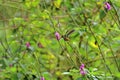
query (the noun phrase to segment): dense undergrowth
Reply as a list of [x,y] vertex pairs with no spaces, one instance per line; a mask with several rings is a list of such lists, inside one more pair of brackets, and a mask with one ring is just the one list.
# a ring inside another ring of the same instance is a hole
[[0,0],[0,80],[120,80],[120,0]]

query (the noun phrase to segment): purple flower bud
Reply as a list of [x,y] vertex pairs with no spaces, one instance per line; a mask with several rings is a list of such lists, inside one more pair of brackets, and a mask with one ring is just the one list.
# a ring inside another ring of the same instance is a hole
[[109,10],[111,9],[111,5],[107,2],[105,2],[105,7],[108,11]]
[[41,77],[40,80],[45,80],[45,78],[43,77]]
[[85,75],[86,73],[84,69],[84,68],[85,67],[83,63],[80,67],[80,74]]
[[84,65],[83,63],[80,67],[80,70],[83,70],[84,69]]
[[26,44],[27,49],[28,48],[30,47],[30,43],[28,41]]
[[57,31],[55,34],[57,40],[61,40],[59,39],[61,38],[59,33]]

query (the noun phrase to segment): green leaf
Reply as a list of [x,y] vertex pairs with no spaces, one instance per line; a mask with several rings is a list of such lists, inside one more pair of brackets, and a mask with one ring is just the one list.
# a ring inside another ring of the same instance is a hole
[[105,18],[106,14],[104,10],[101,10],[99,15],[101,20],[103,20]]

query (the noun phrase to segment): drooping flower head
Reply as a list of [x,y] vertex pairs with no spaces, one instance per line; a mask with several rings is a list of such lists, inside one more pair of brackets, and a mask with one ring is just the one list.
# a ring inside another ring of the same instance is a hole
[[61,38],[59,33],[57,32],[55,32],[56,39],[59,40],[61,39],[59,38]]
[[80,67],[80,74],[84,76],[86,73],[86,71],[84,69],[85,67],[83,63]]
[[108,11],[109,10],[111,9],[111,5],[107,2],[105,2],[105,7]]
[[27,49],[28,48],[30,47],[30,43],[28,41],[26,44]]

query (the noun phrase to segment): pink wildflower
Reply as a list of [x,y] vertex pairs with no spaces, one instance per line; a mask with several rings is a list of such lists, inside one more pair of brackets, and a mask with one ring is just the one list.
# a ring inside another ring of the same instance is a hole
[[28,41],[26,44],[27,49],[28,48],[30,47],[30,43]]
[[107,2],[105,2],[105,7],[108,11],[109,10],[111,9],[111,5]]
[[80,67],[80,74],[85,75],[86,73],[84,69],[84,65],[83,63]]
[[82,71],[81,69],[80,74],[85,75],[86,73],[83,69]]
[[59,39],[61,38],[59,33],[57,31],[55,34],[57,40],[61,40]]
[[83,70],[84,69],[84,65],[83,63],[80,67],[80,70]]

